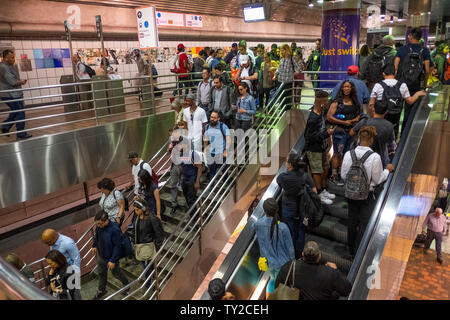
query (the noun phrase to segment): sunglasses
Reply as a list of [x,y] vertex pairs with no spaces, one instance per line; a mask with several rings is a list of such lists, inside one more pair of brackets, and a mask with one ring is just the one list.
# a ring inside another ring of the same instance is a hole
[[191,121],[193,121],[194,115],[195,114],[191,114],[190,117],[191,117]]

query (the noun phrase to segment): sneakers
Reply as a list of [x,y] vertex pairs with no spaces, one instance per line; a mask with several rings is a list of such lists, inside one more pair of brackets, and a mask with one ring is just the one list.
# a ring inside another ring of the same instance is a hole
[[323,191],[321,193],[324,197],[330,199],[330,200],[334,200],[336,198],[335,194],[330,193],[325,189],[323,189]]
[[442,265],[443,261],[441,258],[437,258],[437,262]]
[[329,205],[330,205],[334,202],[328,198],[325,197],[323,193],[323,192],[319,194],[319,197],[322,203]]
[[28,139],[32,137],[32,135],[28,134],[23,134],[25,135],[17,136],[18,141],[19,140],[23,140]]
[[337,176],[331,176],[330,181],[334,183],[337,186],[344,186],[344,182],[339,175]]

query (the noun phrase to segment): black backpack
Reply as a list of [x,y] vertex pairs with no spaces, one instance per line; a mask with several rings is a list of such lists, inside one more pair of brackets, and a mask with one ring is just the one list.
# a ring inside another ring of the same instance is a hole
[[348,173],[346,177],[344,186],[345,190],[345,197],[352,200],[363,200],[367,199],[370,191],[370,181],[363,163],[375,152],[369,150],[360,158],[362,159],[357,159],[355,149],[351,149],[350,152],[352,160],[352,164]]
[[83,63],[86,72],[89,76],[91,78],[96,75],[96,73],[91,67],[86,64]]
[[409,51],[408,55],[404,59],[401,65],[400,78],[402,81],[406,83],[409,89],[416,88],[420,87],[421,82],[424,78],[424,69],[423,52],[424,48],[422,47],[419,52],[413,51],[412,47],[408,45]]
[[309,185],[305,183],[298,194],[297,199],[297,215],[299,218],[303,218],[303,224],[310,228],[314,228],[320,225],[323,219],[324,215],[323,209],[321,201],[319,197],[312,189]]
[[390,114],[398,114],[402,112],[403,98],[400,89],[402,82],[398,81],[397,82],[394,87],[389,86],[383,81],[379,82],[379,83],[383,88],[383,92],[382,99],[383,103],[387,106],[389,115]]
[[376,49],[369,57],[366,64],[363,75],[364,80],[375,83],[380,82],[383,78],[382,74],[384,66],[390,63],[393,63],[393,58],[387,56],[392,50],[388,48],[382,51]]

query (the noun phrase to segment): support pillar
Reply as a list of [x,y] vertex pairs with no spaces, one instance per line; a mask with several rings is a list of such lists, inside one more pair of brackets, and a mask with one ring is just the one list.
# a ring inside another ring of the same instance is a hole
[[422,32],[422,38],[426,46],[428,42],[430,20],[431,16],[431,8],[432,0],[409,0],[408,11],[409,16],[407,23],[406,40],[406,44],[408,44],[408,36],[410,33],[412,28],[417,28],[417,27],[421,28]]

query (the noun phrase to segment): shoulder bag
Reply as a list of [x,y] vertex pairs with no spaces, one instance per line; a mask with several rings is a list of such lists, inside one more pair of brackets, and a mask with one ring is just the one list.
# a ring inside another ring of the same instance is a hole
[[138,244],[137,241],[138,223],[140,219],[138,216],[135,225],[135,252],[136,260],[141,261],[147,261],[151,259],[155,255],[156,251],[155,245],[154,242]]
[[[300,295],[300,289],[294,287],[295,279],[295,266],[296,262],[295,260],[291,263],[289,271],[287,275],[284,283],[279,284],[279,285],[272,293],[268,298],[268,300],[298,300]],[[292,270],[292,282],[290,286],[287,283],[289,279],[291,272]]]

